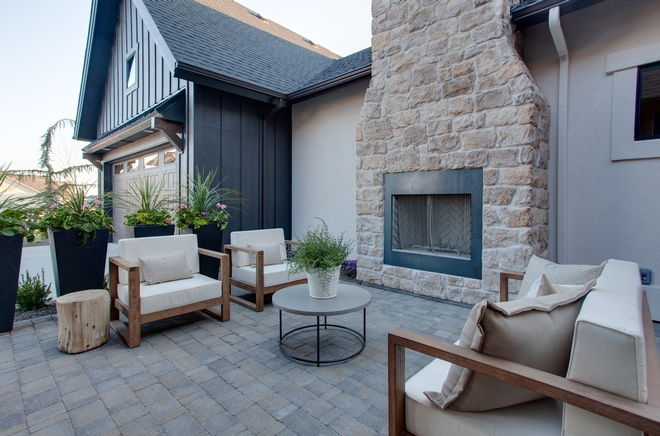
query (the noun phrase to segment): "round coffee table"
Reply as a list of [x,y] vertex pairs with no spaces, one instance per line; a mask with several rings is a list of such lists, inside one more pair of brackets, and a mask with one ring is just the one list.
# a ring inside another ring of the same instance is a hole
[[[310,297],[307,284],[296,285],[282,289],[273,294],[272,303],[280,312],[280,338],[279,345],[282,352],[286,357],[295,361],[316,365],[340,363],[352,359],[362,352],[366,343],[366,307],[371,303],[371,293],[359,286],[339,283],[337,296],[330,299],[315,299]],[[321,360],[320,333],[322,325],[325,330],[329,328],[345,331],[356,337],[360,342],[361,347],[358,351],[347,356],[336,359]],[[293,354],[284,347],[283,340],[294,333],[316,328],[316,360],[309,359]],[[327,323],[327,317],[341,315],[356,312],[363,309],[363,329],[362,333],[348,327]],[[284,334],[282,327],[282,311],[290,313],[307,316],[316,316],[316,323],[296,328]],[[324,322],[319,321],[324,316]]]

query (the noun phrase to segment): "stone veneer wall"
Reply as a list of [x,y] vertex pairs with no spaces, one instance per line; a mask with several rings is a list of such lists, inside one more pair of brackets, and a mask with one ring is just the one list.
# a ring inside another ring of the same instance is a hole
[[[498,298],[500,271],[523,271],[532,254],[545,255],[547,251],[548,196],[547,178],[549,107],[516,50],[517,40],[509,20],[510,0],[373,0],[372,46],[373,54],[372,79],[366,95],[357,132],[357,228],[358,278],[367,283],[469,303]],[[483,250],[483,274],[480,280],[383,265],[383,174],[478,167],[484,168]]]

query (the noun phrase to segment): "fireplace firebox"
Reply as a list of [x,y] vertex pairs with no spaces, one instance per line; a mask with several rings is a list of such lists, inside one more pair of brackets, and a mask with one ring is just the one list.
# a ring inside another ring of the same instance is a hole
[[385,264],[478,279],[481,279],[483,169],[464,169],[408,173],[384,174],[384,201],[385,242],[384,258]]

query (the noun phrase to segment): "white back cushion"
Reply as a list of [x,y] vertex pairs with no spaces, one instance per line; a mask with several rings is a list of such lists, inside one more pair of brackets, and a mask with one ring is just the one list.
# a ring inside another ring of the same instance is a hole
[[[139,258],[162,257],[169,256],[185,252],[190,271],[194,274],[199,273],[199,259],[198,252],[197,235],[191,234],[180,235],[124,239],[119,240],[118,245],[118,255],[123,258],[129,261],[139,265]],[[119,279],[120,283],[126,285],[128,282],[128,272],[120,268]],[[141,267],[140,272],[140,282],[144,282],[144,276]]]
[[[241,231],[231,232],[230,239],[231,245],[241,246],[247,248],[248,244],[253,245],[266,245],[279,244],[282,260],[286,259],[286,249],[284,245],[284,231],[280,228],[270,229],[247,231]],[[248,253],[232,251],[232,265],[239,267],[251,265],[251,259]]]
[[[638,264],[615,260],[609,260],[595,286],[585,299],[576,323],[567,378],[588,385],[641,402],[647,402],[646,356],[642,318],[642,291]],[[564,418],[564,426],[565,434],[597,434],[592,431],[596,429],[599,435],[622,434],[639,434],[639,432],[613,422],[608,419],[594,415],[569,405],[565,405]],[[584,425],[589,423],[590,429]]]

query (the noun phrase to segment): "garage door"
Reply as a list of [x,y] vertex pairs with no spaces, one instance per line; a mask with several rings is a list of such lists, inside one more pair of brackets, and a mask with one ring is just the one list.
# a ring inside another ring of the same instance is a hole
[[[178,154],[175,149],[171,148],[123,159],[113,164],[113,190],[119,194],[124,191],[131,181],[143,177],[149,177],[153,181],[158,182],[164,179],[165,183],[162,195],[176,199],[178,191],[178,177],[177,164]],[[133,232],[132,227],[124,226],[125,216],[129,212],[115,201],[113,208],[113,221],[116,233],[113,238],[115,242],[123,238],[133,238]]]

